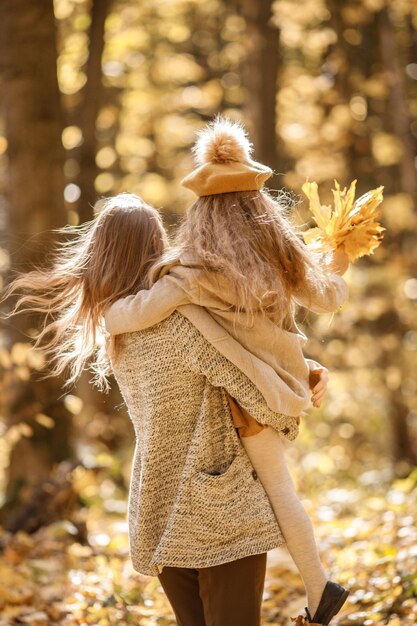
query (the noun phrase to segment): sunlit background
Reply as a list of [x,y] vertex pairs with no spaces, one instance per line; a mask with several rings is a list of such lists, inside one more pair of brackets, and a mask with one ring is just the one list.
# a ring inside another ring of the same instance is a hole
[[[384,184],[382,223],[386,230],[382,245],[373,256],[361,259],[347,271],[350,299],[335,315],[309,315],[300,325],[309,338],[307,353],[330,369],[329,391],[323,406],[303,417],[300,437],[286,451],[302,500],[314,519],[327,567],[358,589],[352,600],[356,618],[341,618],[339,624],[389,624],[393,626],[415,624],[416,549],[417,419],[417,222],[416,206],[417,88],[417,4],[412,0],[281,0],[258,2],[251,0],[55,0],[38,11],[36,2],[24,0],[0,5],[1,98],[0,121],[0,278],[3,287],[13,271],[43,263],[53,241],[39,245],[37,237],[65,224],[77,225],[93,218],[93,205],[97,198],[125,191],[136,193],[161,210],[171,233],[194,197],[179,182],[194,167],[190,149],[198,129],[218,112],[245,122],[255,146],[255,157],[275,169],[271,188],[291,191],[296,224],[311,223],[300,189],[307,178],[319,183],[321,197],[329,202],[334,178],[344,186],[357,179],[358,194]],[[23,533],[12,538],[6,534],[6,559],[0,562],[0,605],[7,608],[6,620],[20,619],[37,586],[53,588],[51,576],[61,585],[93,587],[110,577],[97,596],[67,599],[77,617],[65,619],[62,606],[55,606],[55,617],[47,612],[47,594],[35,610],[48,616],[30,624],[128,624],[129,615],[143,626],[174,624],[154,581],[139,589],[127,562],[125,512],[134,433],[114,383],[108,397],[91,389],[88,373],[70,393],[62,392],[62,381],[39,381],[36,376],[46,365],[31,348],[29,322],[9,320],[0,326],[0,478],[5,528]],[[290,614],[287,588],[293,586],[292,602],[300,604],[301,583],[288,562],[269,571],[264,623],[278,623]],[[21,571],[27,554],[52,566],[41,565],[41,583]],[[17,565],[15,588],[26,587],[27,595],[11,599],[1,587]],[[38,124],[28,98],[31,93],[52,108]],[[59,546],[66,545],[64,562],[53,561]],[[35,547],[50,541],[46,559]],[[359,590],[365,583],[373,590],[369,598]],[[42,194],[53,178],[54,193]],[[13,31],[29,43],[22,46]]]

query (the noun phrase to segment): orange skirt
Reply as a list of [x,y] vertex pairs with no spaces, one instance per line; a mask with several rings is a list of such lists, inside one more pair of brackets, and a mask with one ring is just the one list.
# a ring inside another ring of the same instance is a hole
[[[255,435],[262,431],[268,425],[261,424],[256,420],[242,407],[232,398],[228,395],[228,400],[232,415],[232,420],[234,425],[237,430],[240,437],[247,437]],[[300,417],[297,417],[296,420],[299,425],[300,422]]]

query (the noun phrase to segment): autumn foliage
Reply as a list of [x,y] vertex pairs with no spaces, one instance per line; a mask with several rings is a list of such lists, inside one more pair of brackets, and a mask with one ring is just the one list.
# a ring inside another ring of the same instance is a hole
[[367,192],[355,201],[356,180],[351,183],[348,191],[345,187],[342,191],[339,183],[334,180],[335,188],[333,192],[334,206],[321,206],[316,182],[305,182],[302,189],[310,202],[309,208],[318,227],[302,232],[306,244],[324,255],[332,250],[342,247],[352,262],[361,257],[372,253],[380,245],[384,228],[378,223],[379,213],[378,209],[382,199],[383,186]]
[[[417,131],[417,6],[413,0],[272,0],[257,2],[250,0],[53,0],[5,0],[0,3],[0,289],[19,271],[47,263],[56,228],[92,220],[95,199],[128,190],[161,209],[168,228],[173,230],[194,198],[179,182],[193,169],[192,145],[197,131],[218,113],[244,121],[255,147],[254,158],[273,168],[270,188],[284,190],[289,210],[309,246],[324,252],[343,245],[353,263],[346,274],[350,298],[334,316],[300,313],[298,323],[309,338],[305,353],[330,369],[326,402],[305,417],[298,440],[286,453],[301,498],[313,519],[324,564],[333,577],[352,589],[350,601],[335,622],[341,626],[410,626],[417,623],[416,535],[417,509],[417,218],[416,177]],[[0,321],[0,487],[2,495],[0,543],[0,626],[107,626],[139,623],[143,626],[172,626],[175,619],[157,582],[133,573],[128,559],[126,505],[134,434],[115,385],[108,397],[92,392],[88,374],[72,391],[63,393],[61,380],[41,378],[49,366],[32,347],[33,330],[40,322],[35,316]],[[284,550],[270,556],[263,611],[263,624],[285,624],[304,607],[301,581]]]

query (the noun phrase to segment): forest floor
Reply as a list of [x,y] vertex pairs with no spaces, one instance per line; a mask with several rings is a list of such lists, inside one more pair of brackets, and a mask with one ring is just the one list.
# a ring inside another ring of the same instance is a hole
[[[157,578],[143,576],[133,571],[128,554],[126,512],[109,512],[98,506],[90,506],[86,511],[86,542],[77,541],[77,528],[71,521],[61,521],[42,528],[31,536],[21,532],[13,536],[3,532],[1,538],[0,571],[0,626],[128,626],[174,626],[175,619]],[[340,614],[331,622],[336,626],[409,626],[417,624],[417,477],[415,473],[408,478],[396,481],[384,489],[370,491],[363,488],[355,490],[335,489],[321,495],[319,502],[303,501],[313,520],[324,564],[331,578],[350,588],[351,594]],[[285,548],[269,552],[262,616],[262,625],[291,626],[290,618],[302,613],[305,601],[301,580]]]

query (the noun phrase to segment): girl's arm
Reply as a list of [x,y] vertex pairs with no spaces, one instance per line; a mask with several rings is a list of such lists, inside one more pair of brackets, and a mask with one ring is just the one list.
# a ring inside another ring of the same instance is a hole
[[335,311],[346,301],[348,294],[348,287],[342,276],[348,268],[349,264],[349,260],[347,255],[341,247],[334,251],[332,260],[328,267],[329,271],[328,280],[323,291],[313,287],[310,289],[305,289],[300,292],[294,293],[294,300],[302,306],[316,313],[326,313]]
[[177,307],[190,302],[190,296],[180,287],[178,279],[168,274],[161,278],[148,290],[142,290],[137,293],[118,300],[111,305],[106,311],[104,317],[106,330],[112,335],[143,330],[159,323],[171,315]]

